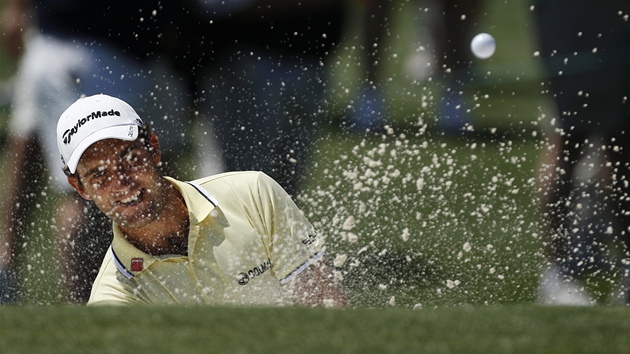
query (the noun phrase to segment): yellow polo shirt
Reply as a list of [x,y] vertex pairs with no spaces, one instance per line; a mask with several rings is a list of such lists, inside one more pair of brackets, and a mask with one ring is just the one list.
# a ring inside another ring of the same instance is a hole
[[114,223],[114,238],[93,286],[88,304],[195,304],[280,305],[292,302],[283,286],[314,261],[322,256],[322,241],[306,218],[288,195],[273,179],[260,172],[229,172],[190,182],[182,182],[166,177],[182,194],[189,211],[190,225],[188,240],[188,256],[152,256],[137,249],[123,237],[119,228]]

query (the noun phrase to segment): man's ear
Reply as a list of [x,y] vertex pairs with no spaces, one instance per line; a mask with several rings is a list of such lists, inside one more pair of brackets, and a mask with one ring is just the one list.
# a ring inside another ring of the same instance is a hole
[[90,194],[86,191],[83,185],[76,176],[68,176],[67,178],[70,185],[77,191],[80,196],[86,200],[92,200],[92,198]]
[[159,140],[156,134],[152,133],[149,139],[149,145],[150,145],[152,149],[151,153],[154,161],[156,165],[159,165],[161,161],[161,152],[159,144]]

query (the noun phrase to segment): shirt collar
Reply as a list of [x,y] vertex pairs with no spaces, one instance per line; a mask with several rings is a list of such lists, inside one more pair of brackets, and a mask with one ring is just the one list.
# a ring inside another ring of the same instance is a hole
[[169,177],[165,177],[183,196],[191,218],[191,223],[197,224],[205,219],[209,215],[212,210],[218,206],[219,202],[206,190],[195,182],[182,182]]

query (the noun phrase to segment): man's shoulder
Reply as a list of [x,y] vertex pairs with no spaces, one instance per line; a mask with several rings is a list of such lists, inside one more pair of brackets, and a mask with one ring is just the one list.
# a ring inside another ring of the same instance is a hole
[[246,184],[255,185],[263,181],[268,181],[272,179],[262,171],[235,171],[233,172],[226,172],[205,177],[198,179],[193,182],[204,187],[210,187],[215,185],[219,186],[232,185],[241,185]]
[[192,181],[192,183],[197,185],[207,191],[212,195],[219,199],[223,199],[226,197],[232,197],[236,195],[245,196],[258,196],[265,195],[269,193],[276,193],[279,188],[278,184],[270,177],[263,172],[257,171],[237,171],[235,172],[226,172],[202,178]]
[[268,176],[264,173],[259,171],[239,171],[222,173],[198,179],[191,182],[199,189],[203,190],[215,199],[223,209],[232,207],[241,208],[247,205],[255,205],[260,206],[263,200],[268,200],[270,196],[277,193],[278,186],[273,179]]

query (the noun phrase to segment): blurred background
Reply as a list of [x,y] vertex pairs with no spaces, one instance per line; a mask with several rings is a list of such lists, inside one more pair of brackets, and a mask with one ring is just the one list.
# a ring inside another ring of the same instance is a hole
[[[434,2],[392,0],[383,4],[389,8],[378,46],[372,46],[369,22],[374,20],[369,1],[343,2],[347,13],[340,42],[323,57],[328,70],[324,93],[325,103],[318,108],[319,132],[305,161],[302,184],[292,192],[297,202],[328,242],[327,253],[354,306],[428,306],[531,303],[537,301],[540,277],[547,264],[541,226],[538,173],[539,155],[548,146],[544,133],[548,119],[556,113],[546,93],[533,17],[534,4],[529,0],[480,1],[473,15],[458,14],[454,23],[439,24],[444,13]],[[55,191],[45,188],[39,193],[18,245],[19,303],[53,304],[64,303],[61,259],[51,231],[55,216]],[[11,94],[18,63],[2,49],[0,55],[0,146],[6,149],[8,119],[12,108]],[[433,34],[437,28],[459,26],[470,26],[458,51],[470,57],[461,68],[444,68],[432,55],[440,44],[455,40]],[[485,60],[472,57],[468,46],[474,33],[490,33],[497,42],[495,55]],[[200,169],[196,154],[197,138],[188,133],[180,166],[187,177],[196,178]],[[358,107],[366,86],[381,96],[363,104],[372,107],[362,122]],[[611,282],[589,283],[601,301],[606,301]],[[370,58],[378,57],[378,65],[370,64]],[[455,92],[455,101],[449,101],[449,92]],[[214,171],[223,169],[219,162]]]

